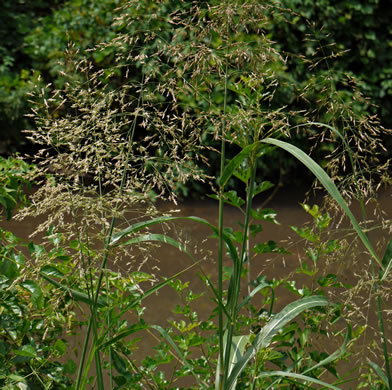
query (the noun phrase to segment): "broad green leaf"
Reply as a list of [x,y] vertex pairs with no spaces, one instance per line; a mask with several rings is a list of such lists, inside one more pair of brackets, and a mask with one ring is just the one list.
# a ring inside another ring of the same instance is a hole
[[33,346],[29,344],[22,346],[20,349],[16,350],[12,350],[13,353],[19,356],[28,357],[33,358],[37,356],[37,352]]
[[1,197],[0,195],[0,203],[3,205],[6,212],[7,221],[8,219],[9,221],[12,217],[12,210],[16,205],[16,200],[10,195],[6,193],[11,191],[10,190],[6,188],[3,189],[5,190],[2,195]]
[[36,308],[41,309],[43,308],[44,304],[44,298],[40,287],[38,284],[31,280],[28,280],[21,282],[21,286],[27,290],[31,293],[31,301]]
[[12,253],[12,258],[15,262],[17,265],[18,269],[25,264],[25,259],[23,253],[19,252],[21,253]]
[[69,243],[70,248],[77,250],[79,247],[79,241],[77,240],[73,240],[70,242]]
[[[385,269],[366,235],[363,231],[334,183],[324,170],[312,159],[301,150],[298,148],[286,142],[275,139],[268,138],[261,141],[263,142],[275,145],[289,152],[301,162],[316,176],[319,181],[340,206],[349,218],[353,226],[359,237],[371,255],[382,268]],[[385,272],[383,278],[385,277]]]
[[54,345],[54,347],[58,353],[62,356],[66,351],[66,345],[64,341],[60,339],[57,339]]
[[219,186],[224,187],[233,174],[234,172],[241,163],[252,154],[253,151],[259,147],[259,143],[258,142],[247,146],[240,151],[225,167],[221,177],[219,178],[218,182]]
[[324,306],[328,305],[326,298],[319,296],[312,296],[303,298],[289,304],[279,313],[272,318],[261,330],[257,335],[255,339],[242,358],[235,365],[225,385],[225,390],[229,390],[234,389],[234,385],[238,377],[246,366],[249,361],[253,358],[258,351],[267,347],[270,343],[274,335],[278,333],[285,325],[302,312],[307,309],[317,306]]
[[76,373],[77,367],[77,366],[73,360],[69,359],[68,360],[64,365],[64,371],[66,374],[70,374],[72,375]]
[[41,257],[45,254],[45,248],[41,245],[37,245],[32,242],[29,242],[28,244],[28,248],[31,255],[32,255],[37,259]]
[[10,280],[12,280],[16,279],[19,275],[19,271],[18,266],[15,261],[9,258],[3,257],[0,261],[0,274],[1,274],[5,276]]
[[112,350],[111,353],[115,369],[121,374],[123,374],[127,373],[127,367],[126,360],[119,355],[116,351]]
[[338,387],[334,386],[322,381],[315,378],[309,377],[305,375],[284,371],[269,371],[267,372],[263,372],[259,374],[258,374],[257,378],[266,377],[274,377],[272,376],[286,377],[294,379],[303,381],[310,382],[321,385],[330,389],[336,390],[340,390]]
[[233,175],[247,185],[251,176],[251,171],[250,167],[244,166],[238,166],[233,173]]
[[243,199],[238,196],[236,191],[232,190],[227,192],[226,191],[223,195],[223,198],[224,202],[235,207],[240,208],[245,202]]

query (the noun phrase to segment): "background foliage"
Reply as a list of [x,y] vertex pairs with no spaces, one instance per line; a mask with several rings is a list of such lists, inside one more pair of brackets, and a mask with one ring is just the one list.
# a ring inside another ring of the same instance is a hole
[[[278,108],[285,104],[288,109],[301,109],[305,103],[316,107],[320,98],[332,93],[343,104],[350,102],[350,109],[359,116],[366,114],[378,114],[382,125],[389,128],[392,124],[389,115],[392,103],[391,30],[389,22],[392,11],[385,0],[363,1],[323,0],[311,1],[283,0],[276,2],[268,0],[264,3],[278,5],[280,12],[271,12],[267,37],[276,43],[274,47],[286,56],[286,61],[273,70],[278,76],[280,86],[275,92],[273,104]],[[153,28],[161,34],[162,42],[170,38],[168,22],[163,18],[177,10],[191,6],[189,1],[140,1],[137,9],[129,11],[135,18],[132,24],[115,23],[116,9],[124,4],[123,0],[106,0],[97,2],[88,0],[41,0],[33,3],[22,0],[16,2],[2,1],[3,10],[0,14],[0,33],[3,37],[0,46],[0,93],[1,153],[30,149],[20,131],[32,126],[24,116],[30,109],[26,94],[31,90],[29,82],[37,83],[39,78],[43,86],[51,82],[55,88],[62,88],[65,80],[60,63],[65,61],[64,52],[71,42],[75,44],[74,56],[78,56],[77,50],[84,51],[114,38],[119,31],[135,32]],[[280,161],[273,156],[268,164],[269,178],[283,175],[283,181],[298,180],[302,175],[293,160]],[[96,69],[105,69],[113,63],[114,49],[109,45],[103,50],[87,52],[87,60],[92,60]],[[160,40],[143,40],[129,48],[133,55],[154,53]],[[320,121],[329,122],[336,113],[329,106],[323,109],[318,108]],[[309,147],[308,134],[297,134],[295,143],[305,149]],[[126,75],[118,69],[116,75],[105,82],[114,88]],[[316,158],[320,161],[334,147],[325,145],[317,148]],[[135,67],[129,76],[140,82],[141,73]],[[183,103],[191,106],[197,103],[184,94]],[[192,37],[183,35],[184,48],[189,47]],[[211,98],[220,105],[219,90]],[[183,188],[183,194],[188,196],[189,188]],[[202,187],[194,185],[196,191],[202,192]],[[386,147],[391,143],[388,136],[385,140]],[[208,138],[207,143],[214,146],[213,140]],[[362,94],[369,96],[370,100],[364,100]],[[216,174],[213,168],[209,174]],[[240,35],[233,39],[243,39]]]

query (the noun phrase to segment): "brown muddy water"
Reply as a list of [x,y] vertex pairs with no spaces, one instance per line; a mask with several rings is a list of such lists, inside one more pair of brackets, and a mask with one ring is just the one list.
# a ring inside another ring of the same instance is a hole
[[[302,226],[310,222],[311,218],[298,204],[304,200],[304,192],[300,189],[293,190],[283,189],[264,207],[276,209],[279,225],[263,221],[263,230],[252,243],[273,240],[290,249],[292,254],[288,255],[275,254],[261,255],[251,262],[251,275],[253,279],[263,274],[269,279],[288,278],[295,281],[298,287],[304,283],[309,283],[309,277],[295,272],[305,257],[303,243],[299,242],[290,226]],[[201,260],[200,265],[205,273],[209,275],[212,281],[217,281],[217,239],[210,238],[211,230],[206,226],[189,221],[181,221],[172,225],[169,235],[187,242],[187,249],[193,252],[196,258]],[[191,259],[173,247],[167,245],[155,250],[152,254],[153,259],[148,260],[141,270],[163,277],[170,277],[192,265]],[[348,251],[336,261],[332,260],[322,265],[321,273],[325,275],[330,273],[339,274],[342,282],[354,285],[359,281],[358,273],[369,269],[369,257],[363,254],[363,248],[360,244],[357,251]],[[170,321],[181,319],[171,311],[181,301],[172,288],[165,287],[156,295],[150,297],[144,302],[146,307],[145,317],[146,323],[168,326]],[[197,301],[196,309],[201,320],[208,318],[215,306],[209,293],[198,275],[199,271],[197,267],[192,267],[179,277],[183,282],[189,281],[191,290],[197,293],[206,292],[205,296]],[[214,225],[218,225],[218,211],[217,202],[210,200],[203,201],[188,201],[174,207],[180,216],[196,216],[206,219]],[[2,227],[12,231],[16,236],[27,239],[37,225],[37,220],[27,219],[21,223],[14,221],[1,221]],[[235,229],[243,218],[242,212],[228,205],[225,209],[224,225]],[[151,352],[152,348],[158,342],[151,336],[146,334],[138,345],[137,358],[141,360]],[[379,193],[379,200],[386,219],[392,219],[392,189]],[[363,360],[365,351],[373,361],[377,360],[381,353],[373,349],[375,356],[364,347],[369,344],[374,335],[370,329],[361,340],[359,348],[355,353],[361,354]],[[275,310],[278,310],[299,297],[280,287],[276,293],[278,297]],[[325,337],[319,340],[318,349],[330,353],[340,346],[331,338]],[[355,367],[356,361],[353,356],[350,361],[340,363],[343,372],[347,372],[347,379],[355,378],[357,374],[349,372]],[[368,325],[369,329],[377,326],[377,319],[368,309],[362,319],[363,325]],[[384,231],[371,231],[370,236],[372,243],[388,240],[388,233]],[[353,381],[339,386],[343,389],[357,389],[359,382],[358,378]],[[75,349],[81,349],[82,334],[80,338],[69,340]],[[158,208],[164,212],[174,209],[172,204],[160,204]],[[309,205],[322,203],[322,196],[313,197],[308,201]],[[191,382],[178,381],[176,386],[183,388],[190,386]],[[376,210],[370,204],[367,209],[370,218]],[[353,205],[354,214],[360,217],[359,206]],[[332,299],[345,299],[338,291]],[[126,268],[125,264],[114,265],[124,272]],[[231,266],[231,260],[226,257],[225,266]],[[383,253],[385,243],[381,243],[379,254]],[[339,227],[343,229],[349,226],[346,221]],[[363,302],[368,297],[359,297],[357,302]],[[241,294],[246,295],[246,286]],[[391,334],[391,326],[386,332]],[[263,203],[261,198],[256,204]],[[140,257],[139,263],[145,260]],[[291,244],[294,240],[298,244]],[[344,324],[339,325],[344,329]]]

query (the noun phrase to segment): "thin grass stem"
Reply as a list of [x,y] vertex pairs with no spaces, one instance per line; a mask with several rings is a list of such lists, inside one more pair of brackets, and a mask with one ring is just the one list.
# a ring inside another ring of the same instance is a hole
[[[110,247],[110,241],[113,234],[116,218],[113,214],[107,235],[104,241],[104,257],[101,264],[96,289],[93,295],[93,307],[96,309],[105,269],[109,257]],[[119,190],[120,196],[123,192],[127,174],[130,155],[138,116],[137,109],[130,129],[127,135],[128,141],[127,146],[127,152]],[[81,361],[79,367],[76,390],[80,390],[81,378],[81,372],[82,374],[85,360],[87,354],[85,350],[87,348],[91,330],[94,320],[93,321],[94,315],[89,319],[89,323],[85,338],[85,343],[84,343]],[[144,78],[144,72],[143,74],[140,93],[137,107],[139,107],[143,100]],[[115,212],[118,208],[118,204],[115,209]],[[94,345],[96,340],[95,338]]]
[[[219,190],[219,203],[218,242],[218,299],[219,297],[218,306],[218,323],[219,345],[219,360],[220,362],[218,376],[219,390],[224,388],[225,381],[224,356],[224,340],[223,309],[222,305],[224,305],[223,300],[223,245],[224,247],[223,230],[224,204],[224,185],[220,185]],[[226,126],[227,125],[226,118],[227,106],[228,84],[228,48],[226,45],[225,67],[224,90],[223,116],[221,136],[220,176],[222,176],[225,168]]]

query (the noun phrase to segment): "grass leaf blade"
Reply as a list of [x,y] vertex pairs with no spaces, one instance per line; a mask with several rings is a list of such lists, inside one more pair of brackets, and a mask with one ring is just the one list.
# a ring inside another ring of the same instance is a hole
[[311,382],[317,384],[321,385],[330,389],[336,390],[340,390],[338,387],[334,386],[322,381],[315,378],[309,377],[305,375],[284,371],[267,371],[269,372],[264,372],[258,375],[257,377],[268,377],[273,376],[286,377],[303,381]]
[[307,167],[317,178],[324,187],[335,200],[343,210],[350,220],[359,237],[371,255],[382,268],[384,268],[381,262],[366,235],[362,230],[357,221],[336,186],[328,175],[317,163],[301,150],[295,146],[283,141],[270,138],[266,138],[262,142],[275,145],[289,152]]
[[317,306],[325,306],[329,303],[323,296],[311,296],[309,297],[303,298],[291,303],[288,305],[270,321],[266,324],[258,334],[250,347],[239,361],[235,365],[226,383],[225,390],[233,390],[238,377],[246,366],[249,361],[259,350],[267,347],[270,343],[274,335],[289,322],[304,310]]
[[[68,293],[77,301],[83,302],[86,303],[91,306],[94,304],[93,299],[88,296],[88,295],[84,293],[68,287],[47,276],[43,273],[41,271],[40,275],[47,281],[56,287],[61,289],[67,293]],[[103,299],[98,299],[97,304],[99,306],[107,306],[107,302]]]
[[369,361],[369,364],[372,368],[377,374],[381,380],[382,380],[387,387],[388,387],[388,379],[386,375],[383,371],[380,366],[375,363],[371,361]]
[[347,350],[347,346],[348,342],[352,339],[351,325],[347,325],[347,331],[345,339],[342,345],[333,353],[312,367],[311,367],[303,372],[303,374],[307,374],[307,373],[312,371],[315,369],[334,361],[343,355]]

